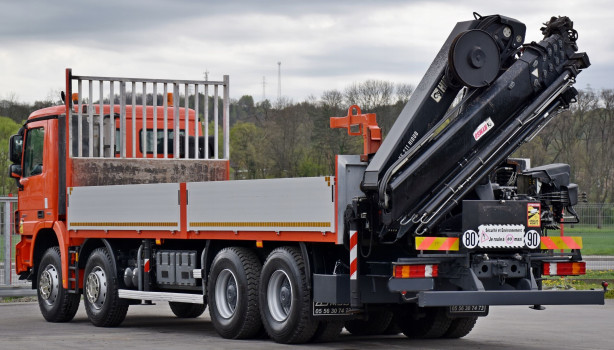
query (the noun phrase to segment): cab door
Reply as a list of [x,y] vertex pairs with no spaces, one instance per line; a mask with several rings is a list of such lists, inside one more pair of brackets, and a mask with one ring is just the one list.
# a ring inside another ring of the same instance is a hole
[[19,205],[20,227],[21,233],[31,234],[35,233],[37,224],[45,220],[45,209],[47,209],[49,204],[46,195],[46,177],[49,176],[45,171],[49,164],[44,164],[45,154],[45,137],[48,120],[29,123],[25,135],[22,165],[22,177],[20,182],[23,187],[19,194]]

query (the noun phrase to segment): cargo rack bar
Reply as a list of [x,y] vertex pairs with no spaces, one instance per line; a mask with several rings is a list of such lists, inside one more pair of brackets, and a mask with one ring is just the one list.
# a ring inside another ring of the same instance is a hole
[[[83,76],[73,75],[71,69],[66,70],[67,93],[66,102],[68,119],[67,123],[68,133],[67,140],[69,157],[128,158],[141,158],[164,159],[173,158],[180,158],[180,148],[184,150],[182,159],[229,159],[229,75],[224,75],[222,80],[179,80],[117,77]],[[209,98],[213,103],[213,157],[209,157]],[[145,131],[140,140],[141,152],[137,152],[137,117],[142,119]],[[163,123],[162,152],[158,152],[157,142],[159,121]],[[223,157],[219,156],[219,126],[223,129]],[[219,123],[219,91],[222,87],[222,124]],[[151,120],[153,132],[149,138],[148,124]],[[76,84],[78,94],[73,98],[72,88]],[[204,144],[199,146],[200,135],[204,136]],[[180,137],[174,136],[184,134],[183,140],[184,144],[180,145]],[[209,96],[209,86],[213,87],[213,96]],[[171,150],[168,141],[172,138],[173,145]],[[188,136],[195,136],[191,145]],[[205,151],[198,155],[201,146]],[[127,139],[131,139],[131,145],[127,144]],[[159,90],[163,92],[162,96],[158,95]],[[119,87],[119,95],[115,94]],[[193,123],[193,130],[189,127]],[[184,102],[180,105],[182,97]]]

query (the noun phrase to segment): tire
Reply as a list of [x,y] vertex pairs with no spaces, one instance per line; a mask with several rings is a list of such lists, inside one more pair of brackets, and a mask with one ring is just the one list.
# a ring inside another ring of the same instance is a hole
[[393,318],[390,323],[386,329],[382,334],[385,335],[398,335],[400,332],[401,334],[401,330],[398,326],[396,321],[393,316]]
[[262,321],[267,332],[272,339],[279,343],[301,343],[309,341],[315,333],[319,322],[313,319],[311,315],[311,304],[310,291],[305,273],[305,262],[299,250],[293,247],[280,247],[271,252],[265,262],[262,271],[260,283],[260,304]]
[[214,327],[221,337],[232,339],[243,339],[255,337],[261,329],[262,325],[259,314],[258,293],[258,287],[261,269],[261,264],[254,252],[246,248],[238,247],[230,247],[220,251],[213,260],[208,281],[208,290],[209,312]]
[[344,321],[320,321],[314,334],[310,341],[316,343],[322,343],[334,341],[336,339],[337,339],[342,330],[344,326]]
[[452,319],[450,326],[446,332],[443,336],[445,338],[449,338],[453,339],[457,338],[461,338],[469,334],[475,325],[477,321],[478,317],[465,317]]
[[198,304],[175,302],[169,302],[169,306],[174,315],[179,318],[196,318],[203,314],[206,308],[206,304]]
[[386,310],[379,310],[375,311],[368,312],[368,319],[360,319],[350,320],[345,322],[345,327],[351,334],[360,336],[363,335],[381,335],[387,330],[392,321],[393,313]]
[[44,254],[40,262],[37,274],[37,294],[39,306],[42,314],[46,321],[51,322],[67,322],[73,319],[78,309],[80,301],[80,294],[71,294],[63,287],[62,283],[61,258],[59,247],[50,247]]
[[126,316],[129,305],[127,301],[119,298],[118,293],[118,280],[116,271],[114,271],[111,257],[106,248],[97,248],[91,254],[87,262],[84,274],[84,303],[87,315],[93,325],[100,327],[115,327],[122,323]]
[[404,317],[397,322],[397,324],[403,333],[409,338],[441,338],[448,330],[452,321],[452,319],[447,316],[445,308],[435,307],[431,308],[425,308],[420,311],[426,314],[424,317],[415,320],[411,312],[404,314]]

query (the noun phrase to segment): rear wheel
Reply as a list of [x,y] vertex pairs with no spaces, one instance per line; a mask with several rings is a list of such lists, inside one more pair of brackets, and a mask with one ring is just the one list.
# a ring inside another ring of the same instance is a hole
[[393,316],[392,312],[385,310],[378,310],[368,312],[368,318],[363,320],[360,319],[345,321],[345,327],[352,335],[380,335],[384,333],[391,324]]
[[446,338],[460,338],[465,336],[469,334],[475,325],[477,321],[478,317],[465,317],[452,319],[451,323],[449,328],[443,337]]
[[305,262],[299,250],[293,247],[280,247],[270,253],[263,267],[260,284],[260,301],[262,321],[267,332],[274,341],[281,343],[302,343],[311,339],[315,333],[319,323],[311,315],[311,305],[310,292],[305,271]]
[[84,301],[86,312],[93,325],[100,327],[112,327],[117,326],[122,323],[126,316],[129,305],[125,300],[119,298],[118,294],[117,275],[113,268],[112,259],[106,248],[98,248],[92,252],[87,262],[85,270]]
[[237,339],[251,338],[257,335],[262,326],[259,313],[258,296],[258,286],[261,268],[260,262],[254,252],[248,249],[239,247],[230,247],[220,251],[213,260],[208,282],[209,304],[209,310],[212,322],[217,332],[224,338]]
[[[398,319],[397,324],[402,332],[409,338],[441,338],[448,330],[452,321],[452,319],[447,316],[445,308],[435,307],[429,308],[419,309],[419,315],[415,315],[415,313],[411,311],[406,312]],[[415,316],[424,316],[416,319]],[[413,307],[411,310],[415,310]]]
[[46,320],[50,322],[66,322],[73,319],[78,309],[80,301],[80,294],[70,294],[67,290],[63,288],[62,282],[61,259],[60,251],[58,247],[50,247],[44,254],[39,265],[37,276],[37,293],[38,301],[41,313]]
[[175,302],[169,302],[169,306],[174,315],[180,318],[194,318],[198,317],[204,313],[205,309],[207,304],[198,304]]
[[335,340],[341,332],[344,326],[344,321],[320,321],[320,322],[312,338],[311,337],[311,342],[318,343],[330,342]]
[[394,318],[394,316],[390,323],[386,329],[382,334],[385,335],[396,335],[400,333],[401,333],[401,331],[396,322]]

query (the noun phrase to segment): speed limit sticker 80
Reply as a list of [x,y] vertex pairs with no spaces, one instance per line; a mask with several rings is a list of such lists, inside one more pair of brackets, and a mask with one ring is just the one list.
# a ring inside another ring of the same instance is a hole
[[465,247],[469,249],[473,249],[474,248],[478,245],[479,241],[480,238],[478,233],[477,232],[472,230],[468,230],[463,234],[462,238],[462,242]]

